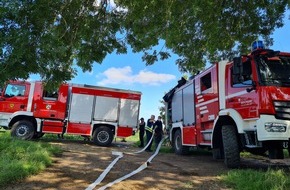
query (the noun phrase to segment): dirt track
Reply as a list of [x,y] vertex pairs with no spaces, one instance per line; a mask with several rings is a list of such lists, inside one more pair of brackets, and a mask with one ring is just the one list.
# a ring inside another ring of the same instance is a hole
[[[65,150],[60,156],[54,158],[54,164],[38,175],[30,177],[20,182],[11,185],[4,188],[8,190],[25,190],[29,189],[34,190],[72,190],[85,189],[98,178],[103,171],[117,156],[112,156],[111,151],[132,152],[139,150],[133,147],[128,143],[115,142],[112,147],[105,148],[96,146],[88,142],[63,140],[50,142],[61,147]],[[160,153],[153,160],[148,168],[126,180],[114,185],[110,189],[118,189],[130,190],[149,189],[153,190],[160,189],[196,189],[213,190],[228,189],[219,182],[219,174],[224,173],[228,170],[224,165],[223,161],[214,161],[210,155],[202,155],[178,156],[174,154]],[[111,171],[99,185],[94,189],[97,189],[127,174],[136,169],[148,159],[153,153],[144,152],[138,155],[126,155],[120,160],[117,163]],[[246,160],[242,159],[242,167],[254,167],[265,168],[272,164],[268,161],[262,161]]]

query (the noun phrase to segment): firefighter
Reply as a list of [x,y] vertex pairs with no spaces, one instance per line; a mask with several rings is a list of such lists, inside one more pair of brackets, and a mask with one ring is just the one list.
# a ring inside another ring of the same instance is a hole
[[142,118],[140,119],[139,128],[139,137],[140,143],[139,147],[141,148],[144,147],[144,139],[145,127],[146,123],[144,122],[144,118]]
[[158,145],[162,139],[163,133],[163,126],[162,122],[161,118],[162,120],[161,116],[158,116],[158,120],[155,122],[154,127],[155,125],[154,130],[154,137],[155,145],[155,149],[157,149]]
[[151,118],[147,120],[147,124],[145,128],[146,134],[146,138],[147,144],[146,142],[147,148],[146,147],[145,151],[150,152],[152,152],[151,148],[152,144],[152,140],[150,143],[151,144],[148,144],[152,136],[152,131],[153,133],[154,127],[153,129],[155,122],[155,116],[153,115],[151,115]]

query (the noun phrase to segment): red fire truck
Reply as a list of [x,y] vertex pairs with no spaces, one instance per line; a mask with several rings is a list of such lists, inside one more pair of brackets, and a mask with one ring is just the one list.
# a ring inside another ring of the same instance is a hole
[[45,90],[41,82],[10,81],[4,88],[0,98],[0,126],[11,130],[11,135],[23,139],[28,139],[39,138],[46,133],[80,135],[86,137],[92,137],[92,141],[96,144],[102,146],[109,146],[115,136],[120,137],[127,137],[133,134],[133,128],[137,127],[139,114],[141,94],[140,92],[134,91],[110,88],[86,85],[68,84],[62,84],[56,92],[51,93]]
[[264,154],[268,151],[269,158],[284,159],[283,149],[287,148],[290,136],[290,53],[276,51],[264,48],[261,40],[253,43],[254,50],[249,54],[236,57],[231,62],[227,61],[223,61],[214,64],[209,68],[201,72],[188,80],[181,79],[176,86],[172,89],[163,97],[166,106],[166,122],[170,130],[170,138],[176,154],[184,154],[188,153],[190,147],[207,147],[212,149],[213,157],[217,159],[224,159],[226,165],[231,168],[239,167],[240,161],[240,152],[245,150],[255,154]]

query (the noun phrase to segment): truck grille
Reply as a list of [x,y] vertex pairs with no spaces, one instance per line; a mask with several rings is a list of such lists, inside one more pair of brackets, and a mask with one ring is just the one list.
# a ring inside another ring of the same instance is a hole
[[290,120],[290,102],[286,101],[274,101],[275,110],[276,112],[275,116],[277,119]]

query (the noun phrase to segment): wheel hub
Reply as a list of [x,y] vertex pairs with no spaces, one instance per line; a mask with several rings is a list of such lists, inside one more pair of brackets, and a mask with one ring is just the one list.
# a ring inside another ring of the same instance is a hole
[[108,141],[109,137],[109,134],[105,131],[100,131],[97,136],[97,137],[99,141],[100,142],[104,143]]
[[28,133],[28,129],[27,126],[22,125],[20,126],[19,127],[16,131],[16,135],[21,137],[26,135]]

